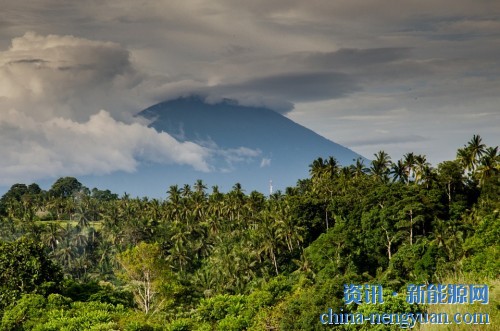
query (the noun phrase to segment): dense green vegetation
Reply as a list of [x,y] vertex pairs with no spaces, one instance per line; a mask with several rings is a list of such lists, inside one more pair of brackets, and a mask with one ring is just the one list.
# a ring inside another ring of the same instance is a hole
[[[16,184],[0,199],[0,329],[8,330],[323,330],[319,317],[330,308],[347,312],[396,312],[423,311],[428,307],[410,306],[404,300],[406,284],[436,282],[462,275],[496,286],[500,271],[500,158],[497,147],[486,147],[479,136],[457,151],[457,158],[431,167],[424,156],[410,153],[395,162],[383,151],[376,154],[371,164],[365,165],[359,160],[352,166],[340,167],[334,158],[313,160],[309,178],[301,180],[295,186],[267,197],[257,191],[247,193],[238,183],[226,194],[213,187],[210,192],[201,180],[191,185],[169,187],[166,200],[118,196],[107,190],[87,189],[74,177],[58,179],[47,192],[36,185]],[[382,284],[388,298],[383,306],[344,304],[343,284]],[[500,310],[499,298],[492,295],[489,306],[493,315]],[[403,295],[391,297],[393,290]],[[357,327],[337,326],[349,330]]]

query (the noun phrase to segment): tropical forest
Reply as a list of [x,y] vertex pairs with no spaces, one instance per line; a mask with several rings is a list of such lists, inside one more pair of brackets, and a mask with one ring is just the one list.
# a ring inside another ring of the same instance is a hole
[[[400,330],[403,324],[331,323],[331,313],[352,314],[388,313],[465,314],[480,313],[488,318],[480,323],[452,323],[443,325],[421,322],[413,326],[415,330],[500,330],[500,154],[497,146],[488,146],[476,135],[457,150],[455,159],[431,165],[424,155],[409,152],[397,160],[381,150],[369,160],[358,159],[348,166],[340,165],[333,156],[311,160],[308,178],[299,179],[295,186],[271,193],[248,191],[238,183],[225,193],[216,186],[208,187],[202,180],[165,187],[164,198],[137,197],[84,186],[76,177],[61,177],[45,190],[35,183],[17,183],[0,198],[0,330],[7,330],[319,330]],[[448,304],[409,303],[407,287],[411,284],[478,284],[487,286],[487,302]],[[383,303],[347,302],[345,289],[349,284],[372,285],[383,290]]]

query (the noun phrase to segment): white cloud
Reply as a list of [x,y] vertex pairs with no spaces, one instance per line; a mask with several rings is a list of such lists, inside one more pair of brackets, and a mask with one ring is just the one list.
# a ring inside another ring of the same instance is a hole
[[271,159],[269,158],[262,158],[260,165],[261,168],[270,166],[271,164]]
[[215,141],[211,140],[197,140],[196,143],[210,151],[212,157],[219,157],[218,161],[212,158],[211,161],[213,161],[212,166],[215,167],[215,171],[228,172],[235,170],[235,164],[242,163],[249,163],[253,161],[262,154],[262,151],[258,149],[253,149],[246,147],[230,148],[224,149],[219,147]]
[[1,157],[0,162],[0,185],[11,185],[14,178],[18,181],[29,181],[41,178],[68,175],[103,174],[119,171],[133,172],[141,161],[169,164],[175,163],[188,165],[199,171],[206,172],[212,170],[206,160],[213,151],[190,142],[179,142],[167,134],[158,132],[139,123],[127,124],[114,120],[107,111],[103,111],[91,116],[87,122],[81,123],[59,117],[45,121],[38,121],[16,110],[9,110],[0,116],[0,153]]
[[[69,36],[48,35],[42,36],[29,32],[21,37],[13,39],[10,49],[0,53],[0,149],[1,161],[0,185],[7,185],[17,181],[67,175],[104,174],[119,170],[133,172],[140,162],[172,163],[189,165],[200,171],[211,171],[207,161],[212,151],[191,142],[181,143],[165,133],[159,133],[131,117],[138,109],[133,101],[135,88],[141,81],[141,77],[130,63],[128,51],[116,43],[95,41]],[[112,113],[98,110],[110,105]],[[128,123],[114,119],[128,119]]]

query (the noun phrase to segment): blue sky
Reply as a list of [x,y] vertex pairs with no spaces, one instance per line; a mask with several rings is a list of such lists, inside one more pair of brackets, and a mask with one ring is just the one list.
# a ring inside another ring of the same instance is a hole
[[476,134],[480,134],[487,145],[497,145],[500,140],[500,2],[495,0],[373,1],[223,1],[117,1],[5,0],[0,15],[0,186],[66,175],[78,176],[136,170],[139,159],[166,164],[182,164],[203,172],[210,168],[208,151],[195,144],[182,145],[167,135],[155,132],[133,117],[136,112],[160,101],[200,92],[210,102],[233,97],[242,104],[268,106],[297,122],[369,158],[379,150],[386,150],[395,160],[410,151],[426,154],[433,164],[455,157],[455,151]]

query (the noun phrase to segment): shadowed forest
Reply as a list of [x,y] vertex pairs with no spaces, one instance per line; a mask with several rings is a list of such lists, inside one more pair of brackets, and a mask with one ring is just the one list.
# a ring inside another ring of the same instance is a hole
[[[343,167],[333,158],[311,160],[309,178],[299,180],[295,186],[268,196],[256,191],[248,192],[238,184],[223,194],[216,186],[209,188],[200,180],[191,185],[165,187],[165,199],[134,198],[104,190],[86,188],[74,177],[61,177],[46,192],[36,184],[16,184],[0,199],[0,330],[322,330],[329,328],[352,330],[399,330],[399,326],[348,325],[323,326],[318,317],[330,308],[338,312],[420,312],[463,308],[409,304],[404,300],[407,284],[450,283],[490,285],[490,304],[469,306],[466,311],[489,312],[491,324],[474,328],[494,329],[500,318],[500,155],[497,147],[487,147],[479,136],[475,136],[456,152],[456,159],[431,166],[424,155],[408,153],[396,161],[381,150],[368,165],[357,159],[353,165]],[[345,305],[344,284],[357,284],[381,284],[387,291],[383,305]],[[464,325],[460,329],[471,330],[471,326]],[[387,294],[396,291],[398,296]]]

